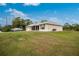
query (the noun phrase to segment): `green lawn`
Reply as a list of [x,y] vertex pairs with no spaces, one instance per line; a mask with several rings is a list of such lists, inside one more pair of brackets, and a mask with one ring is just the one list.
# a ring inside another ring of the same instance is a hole
[[41,56],[39,55],[44,56],[44,55],[46,56],[50,55],[51,57],[51,55],[55,56],[55,55],[59,56],[60,54],[60,56],[65,55],[67,56],[72,55],[79,55],[79,32],[6,32],[4,33],[0,33],[0,55],[13,55],[11,56],[15,55],[13,56],[17,55],[26,56],[24,55],[28,55],[32,56],[30,55],[37,56],[35,55]]

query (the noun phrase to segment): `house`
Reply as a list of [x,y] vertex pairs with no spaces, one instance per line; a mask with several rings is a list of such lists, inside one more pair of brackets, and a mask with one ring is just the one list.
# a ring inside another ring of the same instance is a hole
[[26,31],[63,31],[63,27],[60,25],[54,22],[44,22],[42,23],[36,23],[29,25],[26,27]]
[[19,28],[15,28],[11,29],[12,32],[23,31],[23,29]]

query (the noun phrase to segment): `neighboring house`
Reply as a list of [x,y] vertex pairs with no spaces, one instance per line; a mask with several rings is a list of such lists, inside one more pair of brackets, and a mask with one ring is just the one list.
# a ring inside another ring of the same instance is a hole
[[15,28],[11,29],[12,32],[23,31],[23,29],[19,28]]
[[37,23],[29,25],[26,27],[26,31],[63,31],[63,27],[60,25],[53,22],[52,23],[50,22],[44,22],[42,23]]

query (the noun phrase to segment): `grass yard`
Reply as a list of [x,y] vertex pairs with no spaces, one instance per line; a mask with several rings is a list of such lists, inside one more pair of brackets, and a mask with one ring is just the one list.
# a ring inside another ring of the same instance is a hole
[[69,56],[74,56],[72,55],[76,56],[74,55],[78,56],[79,54],[79,32],[6,32],[4,33],[0,33],[0,55],[4,56],[2,55],[7,56],[7,55],[10,56],[27,56],[25,55],[30,56],[34,55],[32,56],[38,56],[36,55],[41,56],[49,56],[47,55],[52,56],[56,56],[54,55],[59,56],[64,56],[62,55]]

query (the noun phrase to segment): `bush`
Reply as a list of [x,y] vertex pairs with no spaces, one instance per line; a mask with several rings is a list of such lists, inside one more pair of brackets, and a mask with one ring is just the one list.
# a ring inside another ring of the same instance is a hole
[[2,27],[2,31],[4,32],[8,32],[11,31],[11,26],[9,25],[7,26]]
[[79,31],[79,24],[71,24],[68,23],[64,24],[63,28],[64,30],[68,30]]

